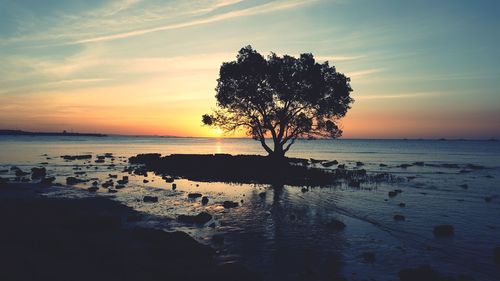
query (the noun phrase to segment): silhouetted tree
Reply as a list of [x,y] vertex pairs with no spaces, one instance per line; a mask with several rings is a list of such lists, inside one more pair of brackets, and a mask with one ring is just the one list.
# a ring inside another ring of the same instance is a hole
[[[202,122],[206,125],[218,127],[224,131],[229,132],[244,128],[253,139],[258,140],[269,155],[278,158],[283,158],[297,138],[309,138],[324,137],[335,138],[341,136],[342,132],[337,123],[340,118],[344,117],[353,100],[350,96],[352,90],[349,83],[350,79],[325,62],[321,64],[316,62],[312,54],[308,53],[302,54],[297,58],[286,55],[280,57],[273,53],[266,59],[249,45],[240,50],[235,61],[225,62],[221,66],[216,90],[217,108],[212,114],[203,115]],[[266,137],[271,138],[275,147],[271,148],[266,142]]]

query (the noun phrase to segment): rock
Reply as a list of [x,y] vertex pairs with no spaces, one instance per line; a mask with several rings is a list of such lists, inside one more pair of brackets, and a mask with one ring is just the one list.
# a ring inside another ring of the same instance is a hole
[[301,192],[304,193],[308,191],[308,188],[304,187],[302,189],[301,187]]
[[128,183],[129,179],[129,176],[123,176],[122,179],[123,181],[127,181]]
[[20,170],[21,169],[16,166],[13,166],[9,169],[12,171]]
[[362,258],[365,263],[374,263],[376,259],[376,256],[374,252],[363,252],[361,255]]
[[92,157],[92,155],[73,155],[75,156],[69,155],[65,155],[60,157],[62,158],[69,161],[70,160],[78,160],[91,159]]
[[99,188],[95,186],[93,186],[86,189],[90,192],[96,192]]
[[399,203],[399,207],[404,207],[407,205],[404,203]]
[[325,225],[332,230],[334,230],[338,231],[339,230],[343,230],[346,226],[343,222],[338,220],[333,219]]
[[400,281],[451,281],[455,279],[444,276],[427,265],[426,265],[415,268],[410,268],[399,271],[399,275]]
[[98,182],[97,181],[93,181],[92,184],[92,186],[98,186]]
[[395,191],[390,191],[389,190],[388,195],[390,198],[395,197],[398,193]]
[[381,167],[387,167],[387,165],[382,163],[378,165]]
[[117,175],[113,174],[109,174],[109,178],[117,178]]
[[418,161],[419,162],[414,162],[413,165],[418,166],[424,166],[424,162]]
[[434,227],[433,232],[434,236],[439,237],[446,237],[453,236],[454,234],[454,230],[453,226],[449,225],[439,225]]
[[150,181],[146,179],[145,180],[144,178],[143,183],[148,183]]
[[84,171],[77,171],[73,173],[76,175],[83,175],[87,173]]
[[177,184],[173,183],[172,184],[172,190],[176,190],[177,186]]
[[106,158],[112,158],[113,156],[113,154],[111,153],[105,153],[104,156]]
[[223,207],[227,209],[232,208],[238,207],[240,205],[236,202],[230,201],[224,201],[223,203]]
[[405,169],[409,167],[414,166],[411,164],[402,164],[398,167],[400,167],[404,169]]
[[405,220],[405,216],[403,215],[397,214],[393,216],[393,219],[396,221],[403,221]]
[[99,160],[104,160],[106,157],[103,155],[98,155],[95,157]]
[[103,163],[106,161],[103,159],[99,159],[95,160],[95,163]]
[[204,206],[205,205],[209,202],[209,200],[207,196],[203,196],[201,202]]
[[158,197],[156,196],[144,196],[143,201],[144,202],[149,203],[153,203],[158,202]]
[[260,194],[259,192],[259,196],[262,200],[263,199],[266,197],[266,192],[261,192]]
[[114,189],[108,189],[108,193],[117,193],[118,191]]
[[336,160],[331,161],[322,163],[320,164],[325,167],[330,167],[334,165],[338,165],[338,161]]
[[124,185],[118,184],[120,185],[116,185],[115,188],[116,189],[121,189],[125,188],[125,185]]
[[69,185],[74,185],[80,183],[85,182],[85,180],[78,179],[74,177],[67,177],[66,180],[66,184]]
[[174,182],[174,178],[172,177],[167,176],[163,176],[162,179],[164,179],[166,183],[172,183]]
[[55,177],[46,177],[42,178],[40,183],[45,185],[49,185],[53,183],[56,179]]
[[212,215],[209,215],[211,214],[204,212],[202,212],[197,215],[193,216],[194,215],[179,215],[178,218],[179,221],[185,223],[192,223],[203,224],[208,222],[212,219]]
[[494,261],[498,264],[500,264],[500,247],[496,247],[493,249],[493,253]]
[[188,198],[192,199],[196,199],[197,198],[202,197],[202,194],[198,193],[189,193],[188,196]]
[[122,185],[124,185],[128,183],[128,180],[122,179],[120,180],[119,181],[118,179],[117,184]]
[[45,177],[46,175],[46,169],[44,167],[40,168],[37,168],[35,167],[31,169],[31,178],[34,179],[40,179]]
[[357,163],[356,161],[356,166],[359,167],[359,166],[363,166],[365,164],[362,162],[358,161]]
[[345,169],[345,164],[341,164],[336,167],[339,169]]
[[109,181],[102,183],[101,187],[102,186],[104,188],[108,188],[113,186],[115,184],[111,181]]
[[19,169],[15,171],[16,178],[17,177],[22,177],[30,174],[28,173],[23,171]]

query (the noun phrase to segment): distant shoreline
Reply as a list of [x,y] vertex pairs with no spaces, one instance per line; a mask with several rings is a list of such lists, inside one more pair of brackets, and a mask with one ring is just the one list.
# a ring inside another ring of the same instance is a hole
[[62,131],[64,132],[31,132],[19,130],[0,130],[0,135],[19,136],[81,136],[102,137],[107,137],[107,135],[105,134],[93,133],[77,133]]

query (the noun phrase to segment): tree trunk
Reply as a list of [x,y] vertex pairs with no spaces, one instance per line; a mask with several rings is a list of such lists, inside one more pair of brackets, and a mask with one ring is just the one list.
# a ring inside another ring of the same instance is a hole
[[274,145],[274,151],[273,151],[269,153],[269,157],[274,159],[277,160],[281,160],[285,158],[285,152],[282,145],[279,142],[275,142]]

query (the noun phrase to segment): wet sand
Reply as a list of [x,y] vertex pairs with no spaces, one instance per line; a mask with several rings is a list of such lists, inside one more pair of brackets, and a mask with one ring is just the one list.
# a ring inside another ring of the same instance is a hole
[[42,194],[51,188],[36,184],[17,183],[0,185],[0,219],[2,223],[0,234],[0,280],[190,280],[258,280],[258,278],[237,264],[216,265],[213,258],[215,253],[213,249],[197,242],[184,232],[169,232],[141,227],[141,221],[144,215],[115,201],[101,197],[76,199],[60,198],[48,198]]

